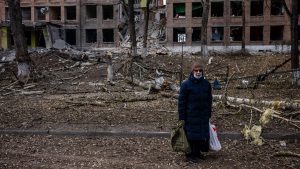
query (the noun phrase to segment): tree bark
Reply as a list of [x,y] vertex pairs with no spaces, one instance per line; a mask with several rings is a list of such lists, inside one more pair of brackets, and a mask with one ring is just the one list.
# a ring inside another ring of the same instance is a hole
[[18,79],[22,84],[26,83],[29,78],[30,72],[30,63],[31,61],[28,53],[27,44],[25,40],[24,32],[22,22],[22,17],[20,5],[20,0],[7,0],[9,9],[10,25],[14,42],[15,49],[16,53],[16,58],[18,69]]
[[133,58],[137,56],[137,47],[136,34],[135,30],[134,13],[134,0],[128,0],[129,14],[129,27],[131,43],[131,55]]
[[298,47],[298,0],[293,0],[292,3],[292,9],[291,26],[291,35],[292,33],[291,40],[292,44],[291,49],[291,57],[292,61],[291,63],[292,69],[298,69],[299,67]]
[[202,20],[201,37],[201,52],[202,56],[207,57],[208,57],[208,53],[207,40],[207,29],[209,13],[210,4],[210,0],[201,0],[202,5],[203,7]]
[[143,46],[142,57],[145,58],[147,57],[147,41],[148,33],[149,17],[149,8],[150,0],[147,0],[146,7],[144,10],[145,21],[143,22],[145,22],[144,25],[144,33],[143,42]]
[[245,52],[245,39],[246,33],[245,35],[246,29],[246,24],[245,9],[245,0],[243,0],[242,3],[242,44],[241,51],[243,55]]
[[282,0],[283,5],[285,9],[285,10],[290,18],[291,28],[291,69],[294,70],[293,75],[294,80],[293,80],[296,84],[300,86],[300,76],[299,63],[299,59],[298,52],[299,54],[298,47],[298,6],[298,0],[292,0],[291,7],[291,12],[288,8],[286,4],[285,0]]

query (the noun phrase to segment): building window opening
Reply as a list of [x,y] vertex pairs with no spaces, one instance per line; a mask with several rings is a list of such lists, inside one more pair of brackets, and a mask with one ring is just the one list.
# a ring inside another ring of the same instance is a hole
[[65,40],[68,44],[72,45],[76,45],[76,29],[66,29],[65,32]]
[[242,5],[242,1],[231,1],[230,4],[230,11],[231,9],[230,13],[231,11],[230,15],[233,16],[242,16],[243,9]]
[[173,28],[173,42],[180,42],[181,41],[180,37],[181,39],[181,35],[186,34],[186,32],[185,28]]
[[113,5],[104,5],[103,8],[103,20],[106,20],[113,19],[114,15],[113,14]]
[[61,20],[61,8],[57,6],[54,6],[50,7],[50,20]]
[[87,19],[93,19],[97,18],[97,6],[95,5],[86,5],[86,15]]
[[222,41],[223,40],[224,28],[222,27],[212,27],[212,37],[211,35],[212,39],[211,37],[212,41],[218,42],[216,41]]
[[29,7],[21,7],[22,19],[25,20],[31,20],[31,8]]
[[103,29],[103,42],[105,42],[109,43],[114,42],[114,29]]
[[298,32],[298,40],[300,40],[300,28],[299,24],[297,28]]
[[223,16],[224,8],[224,2],[220,1],[222,2],[211,2],[211,16],[214,17],[221,17]]
[[31,46],[31,31],[24,31],[25,38],[27,45],[27,46]]
[[67,6],[66,8],[65,6],[66,14],[66,20],[76,20],[76,6]]
[[36,31],[35,32],[36,42],[36,46],[39,47],[46,47],[46,43],[44,37],[43,30],[41,29]]
[[263,5],[263,0],[251,0],[250,13],[251,16],[263,16],[263,9],[264,3]]
[[46,15],[47,10],[48,12],[48,8],[44,7],[36,7],[37,20],[45,20],[46,16],[45,18]]
[[242,27],[240,26],[236,27],[230,27],[230,41],[242,41]]
[[97,30],[95,29],[87,29],[86,32],[86,43],[96,43],[97,41]]
[[263,26],[253,26],[251,27],[250,28],[250,41],[263,41]]
[[192,3],[192,17],[202,17],[203,9],[203,7],[201,3]]
[[193,27],[192,30],[192,41],[197,42],[197,41],[201,41],[201,27]]
[[278,41],[283,40],[283,36],[284,26],[280,25],[281,26],[271,26],[270,29],[270,40],[273,41]]
[[10,20],[9,14],[9,10],[7,6],[5,9],[5,20],[8,20],[6,21]]
[[173,17],[176,18],[185,18],[185,3],[174,3],[173,6]]
[[284,12],[284,8],[281,0],[271,0],[271,15],[283,15]]

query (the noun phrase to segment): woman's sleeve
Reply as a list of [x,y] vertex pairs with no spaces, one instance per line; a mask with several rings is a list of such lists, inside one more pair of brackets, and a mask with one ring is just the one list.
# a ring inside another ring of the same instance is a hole
[[209,88],[208,101],[209,106],[210,110],[209,112],[210,112],[209,116],[211,119],[212,107],[212,100],[213,102],[212,95],[212,88],[210,83],[207,84],[209,84]]
[[178,108],[179,116],[179,120],[185,120],[186,112],[187,96],[188,95],[187,88],[185,84],[186,83],[183,83],[180,88],[180,92],[178,100]]

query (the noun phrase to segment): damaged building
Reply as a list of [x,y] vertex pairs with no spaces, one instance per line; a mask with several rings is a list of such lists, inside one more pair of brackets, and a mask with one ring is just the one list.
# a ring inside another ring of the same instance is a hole
[[[25,36],[29,47],[51,47],[54,45],[61,46],[65,45],[62,42],[79,47],[95,46],[96,47],[116,47],[118,43],[117,25],[119,20],[119,0],[99,0],[95,1],[65,0],[21,0],[21,9],[24,27],[25,27]],[[1,44],[2,48],[9,48],[14,45],[10,34],[9,23],[8,6],[2,1],[0,7],[2,12],[1,17],[1,35],[2,42]]]
[[[289,44],[291,32],[289,18],[285,11],[281,0],[245,0],[245,42],[248,48],[265,49],[274,47],[279,44],[282,45]],[[241,48],[243,29],[242,28],[243,23],[242,18],[243,9],[242,0],[210,0],[210,8],[208,21],[207,36],[208,45],[215,48],[223,48],[232,47]],[[182,34],[186,34],[186,39],[185,46],[197,46],[201,45],[201,36],[202,14],[203,8],[200,0],[167,0],[167,46],[172,46],[181,45],[180,39],[178,37]],[[291,1],[286,1],[289,7]]]
[[[127,27],[122,27],[122,25],[126,25],[127,17],[124,13],[125,12],[122,5],[119,0],[88,0],[84,1],[78,0],[21,0],[21,9],[26,38],[28,46],[33,48],[38,47],[45,47],[49,48],[53,47],[63,48],[66,44],[82,48],[97,47],[95,48],[118,47],[120,44],[121,36],[127,34]],[[10,31],[9,22],[8,7],[4,0],[0,0],[0,39],[1,37],[0,49],[13,48],[13,42]],[[146,1],[142,0],[135,0],[135,8],[136,20],[141,20],[142,12],[141,5]],[[163,0],[151,0],[150,6],[153,7],[162,4]]]
[[[63,42],[81,48],[95,47],[97,48],[116,47],[120,46],[126,35],[128,30],[127,18],[120,0],[88,0],[84,1],[78,0],[21,0],[21,7],[26,39],[29,47],[43,47],[64,46]],[[179,38],[180,35],[185,34],[185,39],[184,46],[198,48],[201,44],[202,14],[203,8],[200,0],[151,0],[150,5],[151,9],[150,20],[154,22],[159,26],[156,35],[160,43],[170,48],[175,48],[182,45]],[[290,41],[290,25],[289,18],[285,11],[281,0],[245,0],[245,39],[246,47],[265,48],[281,45],[288,45]],[[207,37],[208,45],[212,47],[235,47],[240,48],[242,41],[242,17],[243,9],[242,0],[211,0],[208,20]],[[10,48],[14,45],[10,34],[9,23],[8,8],[4,0],[0,0],[0,48]],[[143,24],[144,19],[143,10],[146,0],[135,0],[135,22],[139,25]],[[290,6],[290,1],[286,1],[288,6]]]

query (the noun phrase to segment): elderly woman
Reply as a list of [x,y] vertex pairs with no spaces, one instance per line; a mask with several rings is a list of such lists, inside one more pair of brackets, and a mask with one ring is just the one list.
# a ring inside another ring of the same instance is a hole
[[212,91],[210,83],[204,78],[203,65],[199,63],[193,63],[190,75],[188,79],[182,83],[178,102],[179,120],[184,123],[184,127],[191,149],[191,153],[186,154],[187,160],[195,162],[199,159],[204,159],[202,152],[207,152],[209,147],[209,120],[211,116],[212,108]]

